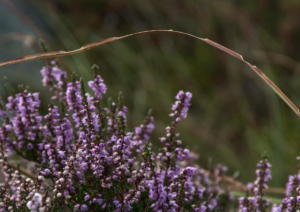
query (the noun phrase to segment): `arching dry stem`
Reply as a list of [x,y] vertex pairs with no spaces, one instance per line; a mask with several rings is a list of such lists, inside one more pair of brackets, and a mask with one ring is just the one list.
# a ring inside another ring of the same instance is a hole
[[12,64],[38,59],[54,58],[77,54],[102,45],[131,37],[141,35],[153,33],[169,33],[181,35],[190,37],[194,39],[199,40],[206,43],[211,46],[218,49],[239,60],[245,64],[261,78],[293,111],[300,119],[300,110],[294,102],[288,98],[288,97],[269,77],[265,75],[263,71],[243,58],[243,56],[236,52],[226,47],[207,38],[200,37],[184,32],[172,30],[147,30],[145,31],[137,32],[117,37],[112,37],[99,41],[87,44],[77,49],[68,51],[56,51],[29,55],[22,57],[2,62],[0,62],[0,67]]

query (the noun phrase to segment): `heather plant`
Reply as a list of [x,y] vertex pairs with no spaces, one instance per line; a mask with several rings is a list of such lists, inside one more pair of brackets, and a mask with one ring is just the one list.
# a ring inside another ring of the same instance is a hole
[[[256,180],[248,185],[245,197],[236,197],[228,186],[225,179],[226,167],[219,164],[210,170],[206,170],[195,162],[196,156],[182,143],[177,127],[187,116],[188,111],[191,105],[192,93],[183,91],[179,91],[176,96],[169,115],[171,120],[170,124],[165,128],[165,134],[159,138],[161,144],[158,150],[154,150],[151,135],[154,129],[154,117],[149,112],[142,124],[130,130],[127,125],[128,108],[119,101],[105,101],[104,97],[107,91],[107,86],[99,74],[87,83],[88,87],[80,80],[69,81],[69,77],[54,61],[41,69],[43,85],[48,87],[52,94],[53,104],[49,105],[46,115],[41,113],[39,93],[31,93],[25,90],[13,96],[8,97],[1,110],[0,147],[0,162],[3,175],[0,190],[0,211],[124,211],[227,211],[235,209],[241,211],[279,211],[296,211],[300,209],[300,174],[290,176],[287,184],[286,193],[280,204],[274,204],[269,200],[265,198],[265,191],[271,178],[271,166],[266,158],[257,163]],[[17,160],[33,164],[27,172],[12,163]],[[239,203],[239,210],[235,207]],[[88,88],[92,93],[87,92]]]
[[[223,166],[216,166],[212,174],[193,163],[193,155],[181,142],[180,135],[177,131],[177,125],[186,118],[191,103],[192,93],[179,90],[171,110],[171,124],[167,126],[165,135],[159,139],[162,145],[158,152],[153,151],[150,137],[154,127],[154,117],[149,113],[143,123],[130,131],[127,126],[127,117],[128,109],[119,102],[111,102],[106,105],[103,98],[107,90],[105,83],[99,75],[87,83],[93,94],[87,92],[84,83],[80,80],[68,81],[67,73],[63,71],[53,62],[41,70],[43,85],[48,87],[55,103],[48,106],[48,114],[41,114],[39,93],[31,93],[26,90],[8,98],[1,114],[2,123],[0,131],[1,147],[1,165],[3,176],[1,190],[0,211],[62,211],[66,210],[77,211],[177,211],[187,210],[204,211],[225,210],[227,203],[221,200],[229,198],[228,193],[221,188],[221,178],[225,170]],[[25,161],[33,163],[32,173],[27,176],[9,162],[16,156]]]

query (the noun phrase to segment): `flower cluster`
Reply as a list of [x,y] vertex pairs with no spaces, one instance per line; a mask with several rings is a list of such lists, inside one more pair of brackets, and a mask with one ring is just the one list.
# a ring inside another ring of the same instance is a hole
[[[178,93],[170,115],[172,119],[171,124],[166,127],[166,135],[160,138],[161,142],[161,148],[157,153],[153,149],[150,140],[154,127],[154,117],[150,114],[146,117],[144,122],[130,131],[127,126],[127,119],[128,109],[119,102],[111,102],[107,104],[102,100],[108,88],[99,74],[92,80],[87,83],[94,94],[86,92],[85,84],[81,80],[68,82],[66,72],[62,71],[54,62],[41,69],[43,85],[48,87],[56,104],[49,105],[47,114],[41,114],[39,94],[25,91],[8,98],[6,106],[3,110],[2,123],[0,130],[2,170],[5,176],[1,191],[0,206],[2,211],[13,211],[17,209],[33,211],[64,210],[77,211],[179,211],[183,210],[206,211],[221,210],[225,205],[220,203],[222,198],[226,198],[227,194],[220,186],[224,169],[219,166],[212,172],[207,171],[193,163],[193,154],[182,144],[179,134],[176,129],[179,122],[186,118],[191,102],[192,93],[182,91]],[[31,179],[11,167],[8,160],[17,156],[34,163],[33,175]]]
[[264,194],[264,190],[268,188],[268,184],[271,179],[271,172],[270,170],[271,166],[267,159],[259,161],[257,165],[256,175],[256,179],[254,183],[248,184],[248,190],[245,197],[239,197],[239,211],[244,212],[250,212],[254,211],[261,212],[268,211],[269,208],[274,212],[295,212],[300,210],[300,172],[295,175],[290,175],[286,187],[285,197],[282,199],[280,204],[275,204],[271,205],[271,202],[263,198]]
[[[160,142],[160,148],[154,148],[151,137],[154,127],[154,117],[149,113],[141,124],[131,130],[127,125],[128,108],[119,101],[104,101],[104,97],[107,91],[107,87],[102,78],[98,75],[86,84],[81,80],[68,81],[68,75],[54,63],[50,63],[41,70],[43,85],[49,88],[54,103],[48,106],[46,112],[42,113],[41,103],[38,93],[31,93],[26,90],[7,98],[7,103],[0,111],[1,124],[0,129],[0,211],[29,211],[33,212],[56,211],[164,211],[168,212],[187,211],[209,212],[216,211],[228,211],[236,199],[230,194],[224,181],[225,177],[226,167],[219,165],[207,170],[195,163],[195,156],[182,142],[177,129],[178,124],[186,118],[191,104],[192,93],[179,91],[172,106],[170,115],[171,121],[165,129],[165,134],[159,138]],[[257,177],[256,181],[249,185],[249,191],[246,197],[240,199],[240,211],[265,211],[269,204],[264,198],[264,190],[271,178],[270,165],[267,160],[261,160],[258,165],[256,173]],[[290,177],[287,187],[287,193],[281,204],[272,206],[274,211],[294,211],[299,209],[300,177],[296,175]],[[23,164],[31,164],[30,168],[24,169],[15,162]],[[91,89],[92,93],[86,92]]]
[[189,108],[191,104],[190,102],[192,97],[192,93],[189,92],[179,91],[177,95],[176,96],[176,100],[174,104],[172,106],[172,112],[170,115],[170,116],[175,118],[175,122],[179,122],[187,117],[187,115]]

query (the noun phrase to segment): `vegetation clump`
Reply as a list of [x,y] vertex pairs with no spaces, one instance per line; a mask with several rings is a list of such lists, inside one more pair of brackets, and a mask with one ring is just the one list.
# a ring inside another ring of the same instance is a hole
[[[152,148],[151,135],[154,129],[154,118],[149,112],[142,124],[130,130],[127,125],[128,108],[119,101],[106,103],[103,98],[107,91],[107,87],[103,79],[98,75],[92,80],[87,83],[89,88],[80,80],[68,81],[67,73],[62,70],[54,62],[41,69],[43,85],[48,87],[52,94],[55,104],[49,105],[47,114],[42,114],[40,107],[41,103],[39,93],[31,93],[26,90],[13,96],[8,97],[6,105],[1,109],[0,146],[0,162],[3,175],[0,190],[0,211],[118,211],[225,211],[239,207],[239,211],[266,211],[271,208],[275,211],[293,211],[300,210],[300,174],[289,176],[286,195],[280,204],[273,204],[263,196],[271,177],[270,165],[266,158],[257,163],[256,180],[248,186],[248,190],[245,197],[236,198],[228,188],[224,179],[226,168],[222,165],[217,165],[211,170],[206,170],[194,162],[195,155],[183,145],[177,130],[178,124],[186,118],[191,105],[192,93],[183,91],[179,91],[171,108],[170,118],[171,122],[165,129],[165,135],[159,138],[162,147],[156,151]],[[32,173],[26,172],[13,163],[15,159],[32,163]],[[90,89],[92,93],[86,91]]]

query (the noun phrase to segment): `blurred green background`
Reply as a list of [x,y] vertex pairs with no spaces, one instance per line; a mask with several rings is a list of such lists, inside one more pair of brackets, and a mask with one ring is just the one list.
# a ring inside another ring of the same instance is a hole
[[[240,174],[239,178],[244,182],[253,180],[255,163],[263,156],[267,155],[273,165],[273,186],[283,186],[288,174],[296,171],[296,157],[300,152],[300,137],[299,120],[291,110],[248,68],[236,60],[198,41],[172,34],[154,34],[132,38],[107,45],[78,55],[64,58],[59,60],[66,69],[72,70],[86,80],[90,79],[93,74],[90,67],[94,64],[99,65],[101,74],[109,86],[109,95],[117,97],[119,90],[123,91],[126,103],[130,109],[130,121],[132,125],[140,123],[148,108],[152,108],[156,117],[157,135],[162,135],[164,126],[169,122],[168,114],[175,95],[179,89],[191,91],[194,95],[192,108],[188,119],[181,125],[180,130],[185,144],[200,155],[199,162],[206,166],[210,163],[225,163],[230,169],[231,174],[238,170]],[[254,64],[258,65],[271,79],[281,87],[296,104],[300,106],[300,61],[300,10],[300,2],[296,0],[266,0],[262,1],[244,0],[160,0],[133,0],[129,1],[113,0],[53,0],[49,1],[31,0],[0,0],[0,61],[32,53],[40,52],[39,40],[43,39],[50,50],[68,50],[77,48],[84,44],[108,37],[122,35],[133,32],[150,29],[174,29],[209,38],[237,51]],[[41,90],[46,104],[49,95],[41,85],[39,71],[44,61],[33,61],[0,68],[1,95],[5,97],[17,91],[20,83],[26,85],[32,90]],[[152,141],[158,143],[157,139]]]

